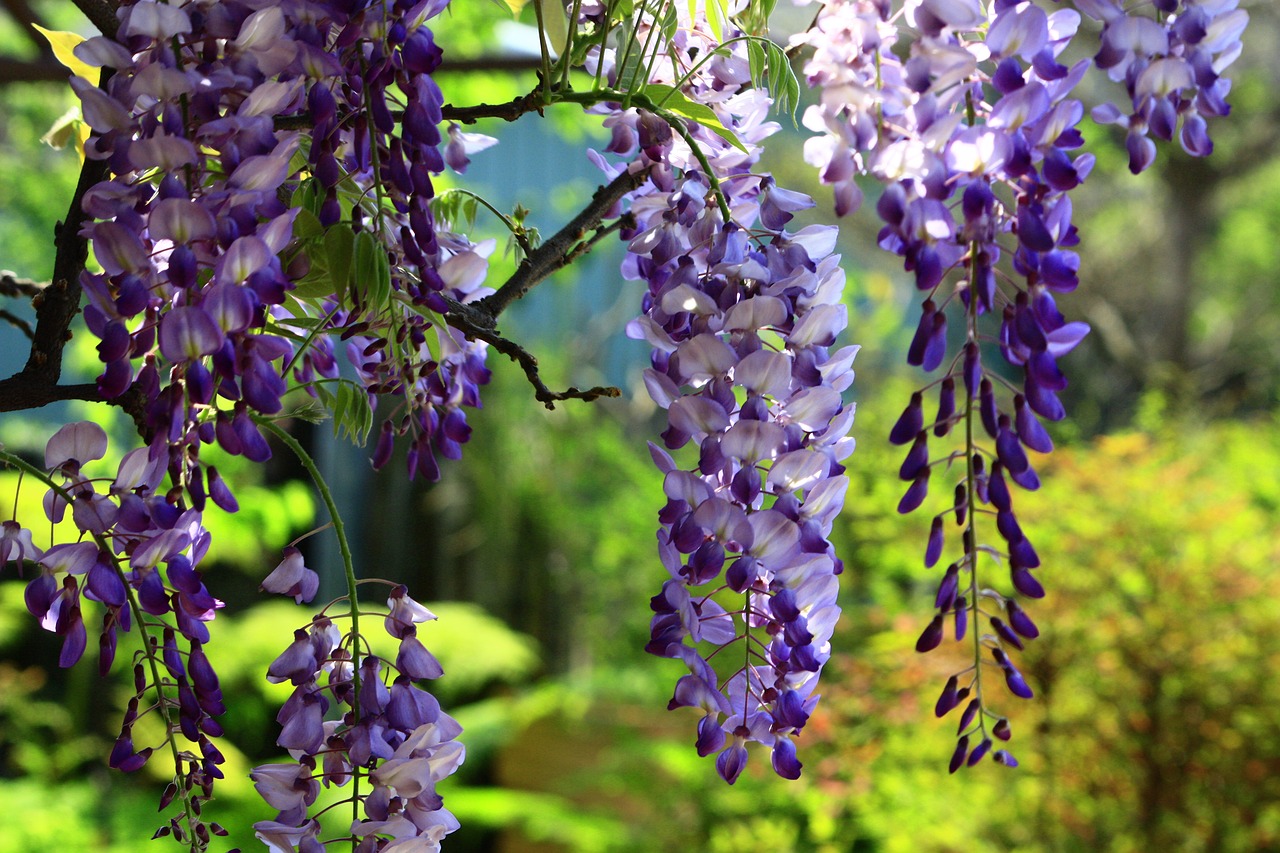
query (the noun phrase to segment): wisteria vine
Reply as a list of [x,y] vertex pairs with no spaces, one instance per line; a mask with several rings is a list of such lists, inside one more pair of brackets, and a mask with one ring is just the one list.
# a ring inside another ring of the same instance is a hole
[[[955,486],[931,520],[923,563],[930,568],[943,561],[948,516],[959,530],[959,556],[948,563],[935,594],[936,613],[918,639],[916,650],[927,653],[941,644],[949,621],[955,641],[964,641],[971,621],[991,626],[972,632],[973,664],[948,679],[934,709],[939,718],[962,706],[950,770],[975,764],[989,753],[1000,763],[1017,765],[1012,753],[992,743],[1012,737],[1008,718],[995,711],[982,677],[993,666],[1015,697],[1032,698],[1032,691],[1010,655],[1040,632],[1016,598],[995,588],[982,554],[1008,573],[1012,591],[1032,599],[1046,594],[1034,572],[1042,561],[1016,518],[1011,483],[1031,491],[1041,485],[1028,452],[1049,454],[1054,444],[1040,420],[1059,421],[1067,415],[1059,397],[1068,382],[1058,363],[1090,331],[1086,323],[1066,321],[1055,299],[1076,289],[1080,264],[1070,193],[1086,180],[1096,159],[1082,148],[1084,105],[1074,94],[1092,65],[1125,86],[1127,110],[1107,102],[1092,109],[1096,121],[1126,126],[1130,170],[1139,174],[1155,160],[1157,139],[1178,139],[1186,153],[1202,157],[1213,150],[1204,117],[1226,115],[1230,81],[1221,74],[1239,53],[1247,15],[1234,1],[1203,3],[1166,0],[1123,7],[1109,0],[1060,3],[1050,12],[1028,1],[922,0],[901,5],[865,0],[822,0],[812,28],[794,40],[814,50],[803,71],[820,100],[805,111],[804,126],[820,134],[806,142],[805,157],[834,189],[837,215],[854,211],[863,199],[855,177],[869,174],[885,185],[874,206],[883,223],[878,245],[902,257],[924,299],[906,361],[938,377],[912,395],[888,439],[909,449],[898,473],[908,484],[897,511],[909,514],[925,504],[930,488],[954,469]],[[1058,60],[1081,34],[1082,14],[1102,24],[1097,53],[1068,66]],[[962,334],[948,335],[948,315],[962,322]],[[926,393],[938,400],[932,420],[925,413]],[[1003,545],[988,545],[992,520]]]
[[[91,137],[72,220],[59,236],[59,269],[76,268],[41,305],[35,347],[63,340],[81,292],[103,370],[86,398],[115,402],[132,415],[141,439],[109,481],[83,472],[107,454],[107,434],[89,422],[65,426],[48,441],[43,469],[3,450],[0,459],[44,486],[47,520],[71,519],[79,538],[41,550],[18,519],[3,522],[0,566],[33,567],[25,602],[42,627],[61,638],[60,665],[78,663],[96,626],[101,673],[111,670],[120,633],[138,629],[134,687],[109,764],[130,772],[167,750],[175,771],[160,808],[181,804],[157,831],[199,851],[225,829],[201,816],[225,761],[216,744],[225,700],[204,649],[219,602],[196,571],[212,546],[202,513],[239,509],[232,488],[206,459],[208,446],[261,464],[283,445],[315,479],[343,556],[347,592],[296,629],[265,677],[295,688],[277,716],[287,761],[255,767],[251,779],[276,816],[253,827],[269,850],[434,851],[457,824],[435,788],[464,761],[460,727],[419,684],[443,673],[417,632],[434,615],[393,583],[384,610],[365,610],[359,578],[331,494],[302,446],[277,423],[291,389],[307,393],[362,441],[381,417],[371,463],[382,468],[402,443],[408,475],[436,479],[467,442],[491,347],[519,363],[544,404],[616,394],[616,388],[549,390],[538,376],[536,358],[496,331],[501,311],[613,233],[626,240],[623,277],[644,283],[641,312],[626,331],[653,346],[644,383],[667,423],[651,455],[664,480],[657,551],[669,576],[651,601],[649,652],[684,664],[668,707],[699,708],[695,747],[731,785],[747,767],[749,741],[768,747],[775,773],[794,780],[803,768],[796,746],[816,705],[819,675],[830,657],[842,563],[828,537],[849,485],[854,345],[840,345],[849,320],[834,226],[792,224],[815,201],[778,185],[758,164],[778,104],[795,104],[794,57],[817,100],[804,111],[805,158],[832,189],[838,216],[860,208],[867,176],[878,180],[879,246],[900,256],[924,300],[906,361],[933,376],[909,401],[888,439],[907,448],[899,513],[915,512],[942,489],[925,544],[925,567],[946,563],[918,651],[938,648],[947,632],[972,644],[972,664],[950,676],[935,707],[939,718],[962,707],[950,770],[991,758],[1013,767],[1009,719],[993,707],[989,675],[1025,699],[1033,694],[1011,654],[1040,632],[1016,597],[1041,598],[1040,556],[1016,518],[1012,486],[1039,488],[1032,455],[1054,449],[1042,420],[1061,421],[1066,378],[1058,364],[1090,330],[1060,313],[1056,299],[1078,287],[1080,262],[1070,194],[1090,175],[1079,83],[1099,68],[1125,97],[1092,107],[1094,121],[1123,128],[1131,171],[1148,169],[1161,139],[1200,157],[1212,151],[1206,118],[1227,114],[1228,77],[1248,17],[1233,0],[1018,2],[1014,0],[817,0],[811,25],[784,50],[764,32],[773,1],[536,3],[543,59],[536,87],[506,105],[448,106],[434,77],[445,57],[430,25],[449,0],[292,0],[286,3],[134,0],[92,17],[102,32],[74,50],[102,79],[72,78]],[[517,271],[503,284],[488,283],[491,242],[474,242],[434,184],[495,141],[461,128],[481,117],[517,118],[564,103],[600,117],[610,142],[591,157],[608,179],[571,222],[540,246],[499,213],[520,248]],[[261,588],[310,604],[320,580],[291,545]],[[60,355],[31,363],[10,381],[25,402],[57,389]],[[349,788],[341,828],[312,809],[323,786]],[[378,618],[399,647],[394,662],[372,654],[361,618]],[[135,745],[134,724],[151,713],[162,719],[163,744]],[[1063,56],[1096,36],[1094,56],[1064,65]],[[85,268],[87,244],[101,269]]]

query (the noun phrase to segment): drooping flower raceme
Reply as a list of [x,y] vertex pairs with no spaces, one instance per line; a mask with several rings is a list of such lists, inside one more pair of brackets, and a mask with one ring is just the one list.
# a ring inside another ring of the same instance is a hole
[[[683,661],[689,672],[679,680],[669,707],[699,707],[697,749],[702,756],[717,753],[716,770],[732,784],[746,765],[748,740],[770,746],[774,770],[788,779],[801,775],[795,744],[815,705],[817,682],[839,612],[835,601],[840,562],[827,538],[847,487],[841,463],[852,450],[853,407],[842,401],[856,347],[831,350],[847,321],[833,227],[810,226],[793,233],[785,230],[795,211],[812,206],[811,200],[753,172],[761,140],[777,128],[764,120],[771,102],[766,92],[751,88],[746,47],[740,42],[720,52],[704,21],[684,21],[669,54],[652,64],[664,74],[674,65],[689,100],[709,106],[740,145],[699,124],[673,127],[673,119],[644,109],[614,110],[605,123],[613,132],[610,152],[637,158],[624,168],[645,171],[649,180],[632,195],[626,276],[645,281],[644,312],[627,330],[653,346],[652,366],[644,375],[651,397],[668,413],[663,447],[652,446],[653,459],[663,474],[667,504],[659,514],[658,549],[670,576],[652,602],[650,653]],[[682,464],[667,452],[683,449],[691,458]],[[670,85],[677,81],[658,75],[651,82]]]
[[[258,418],[280,414],[291,380],[332,407],[358,413],[385,396],[396,406],[373,455],[376,465],[388,461],[394,434],[410,435],[409,474],[438,477],[437,454],[456,459],[470,432],[462,407],[479,405],[478,387],[488,381],[484,344],[468,341],[441,321],[448,299],[464,302],[482,296],[489,248],[439,227],[432,214],[433,177],[445,168],[439,125],[443,98],[431,75],[442,59],[427,23],[448,1],[350,3],[121,2],[117,34],[89,39],[75,49],[82,60],[110,71],[101,88],[74,82],[92,136],[85,154],[108,164],[109,177],[84,194],[85,232],[102,270],[83,274],[86,325],[100,340],[100,392],[109,399],[130,390],[141,398],[148,447],[130,454],[110,495],[99,495],[69,467],[63,497],[49,498],[51,519],[70,503],[76,526],[99,542],[59,545],[40,555],[19,528],[5,539],[5,559],[40,559],[45,569],[28,590],[28,604],[41,622],[64,637],[63,662],[75,662],[86,644],[79,593],[102,600],[109,609],[103,631],[104,662],[115,649],[115,628],[130,625],[112,565],[161,634],[149,651],[165,668],[137,676],[137,690],[174,691],[182,734],[199,747],[195,753],[174,751],[187,823],[174,819],[168,830],[193,837],[209,831],[196,818],[223,758],[211,743],[222,698],[201,647],[217,603],[194,570],[209,543],[199,518],[208,501],[232,513],[238,502],[217,471],[201,459],[201,447],[211,444],[258,463],[272,455]],[[294,552],[263,584],[304,601],[314,595],[318,581]],[[137,701],[133,702],[111,763],[132,769],[147,758],[129,739]],[[410,763],[435,754],[433,735],[422,733],[396,757]],[[400,671],[415,678],[433,677],[410,637]],[[343,339],[357,381],[340,377],[332,341]],[[314,702],[302,700],[304,720],[311,721]]]
[[[100,426],[88,422],[67,424],[51,437],[45,449],[45,475],[33,469],[29,472],[48,483],[44,506],[49,522],[58,523],[69,515],[84,537],[78,541],[57,543],[42,551],[16,522],[5,522],[4,560],[33,563],[37,571],[27,582],[24,596],[28,609],[44,629],[62,637],[59,665],[73,667],[87,650],[91,615],[101,617],[97,627],[99,672],[105,676],[114,663],[120,632],[139,631],[143,651],[133,664],[133,691],[108,763],[128,773],[142,768],[157,748],[167,749],[176,764],[174,779],[164,794],[162,807],[177,798],[184,808],[158,831],[201,846],[214,834],[226,834],[219,825],[201,820],[200,804],[211,797],[214,781],[222,777],[223,755],[213,742],[223,731],[216,719],[225,710],[219,680],[202,648],[209,639],[207,624],[223,605],[208,592],[197,569],[211,542],[200,512],[161,490],[168,456],[162,443],[132,450],[121,459],[116,476],[102,492],[100,480],[85,475],[84,468],[107,455],[107,436]],[[163,738],[159,744],[136,745],[132,734],[137,721],[150,714],[161,717]],[[6,463],[23,467],[21,462],[6,454]]]
[[[400,645],[394,663],[362,652],[363,639],[353,626],[345,633],[324,611],[294,633],[293,641],[270,665],[266,678],[273,683],[290,682],[295,690],[276,718],[282,728],[276,744],[289,751],[295,762],[259,766],[250,773],[258,792],[278,813],[274,819],[255,823],[256,836],[274,850],[322,850],[319,821],[309,811],[324,786],[349,787],[353,815],[348,837],[360,851],[395,849],[435,851],[444,837],[459,825],[444,805],[435,785],[460,767],[466,752],[456,738],[463,730],[417,682],[441,676],[443,669],[417,636],[417,626],[436,617],[408,596],[404,586],[395,586],[390,594],[384,628]],[[372,787],[361,789],[362,779]]]
[[[76,48],[83,60],[113,70],[103,89],[76,82],[86,120],[94,130],[87,156],[108,160],[112,177],[87,192],[84,209],[97,220],[85,229],[104,271],[84,276],[86,323],[101,340],[101,392],[109,398],[135,387],[146,397],[148,428],[168,440],[173,468],[198,505],[207,493],[232,502],[199,461],[199,446],[216,441],[224,450],[261,462],[272,452],[251,417],[280,413],[289,377],[332,404],[339,378],[331,338],[342,335],[365,396],[398,398],[405,417],[387,423],[375,460],[387,461],[392,433],[411,434],[410,475],[438,476],[435,454],[455,458],[470,433],[460,407],[478,405],[478,386],[487,380],[483,344],[468,342],[438,319],[449,297],[463,302],[481,296],[487,252],[458,235],[439,232],[430,208],[434,175],[445,168],[438,125],[443,98],[431,75],[442,57],[426,24],[448,2],[418,2],[253,4],[243,2],[167,4],[141,0],[122,5],[118,38],[95,37]],[[295,129],[302,119],[311,127],[306,135]]]
[[[1073,94],[1092,63],[1126,85],[1133,113],[1106,104],[1094,110],[1094,118],[1126,125],[1132,171],[1150,166],[1156,150],[1146,133],[1171,140],[1181,121],[1180,142],[1194,156],[1211,150],[1203,116],[1225,114],[1226,68],[1239,52],[1239,36],[1248,17],[1234,3],[1155,2],[1124,9],[1108,0],[1072,4],[1105,24],[1096,57],[1067,66],[1058,61],[1077,34],[1082,15],[1064,3],[1049,12],[1034,3],[920,0],[902,5],[863,0],[823,0],[813,27],[795,40],[813,49],[804,71],[821,99],[804,113],[805,126],[820,134],[806,143],[806,158],[834,188],[837,214],[852,212],[862,200],[854,177],[868,173],[885,184],[875,209],[883,221],[879,246],[900,256],[925,298],[907,361],[939,376],[911,397],[889,438],[909,449],[898,474],[908,484],[898,510],[910,513],[923,505],[945,471],[958,471],[957,483],[931,522],[924,560],[928,568],[943,560],[947,516],[955,515],[961,554],[946,566],[935,597],[936,614],[916,643],[922,653],[940,645],[948,621],[957,640],[967,637],[970,621],[986,620],[990,632],[973,632],[974,664],[949,679],[935,708],[939,717],[963,705],[951,770],[990,755],[1004,764],[1017,763],[1009,751],[990,748],[1011,735],[1008,721],[992,709],[981,678],[993,665],[1012,693],[1028,699],[1033,692],[1009,655],[1040,632],[1016,600],[990,586],[980,554],[1002,555],[1012,588],[1024,596],[1040,598],[1045,591],[1033,573],[1041,559],[1016,519],[1011,483],[1032,491],[1040,486],[1029,452],[1049,453],[1054,445],[1040,420],[1060,421],[1066,412],[1058,396],[1068,383],[1057,362],[1079,343],[1089,328],[1062,316],[1055,299],[1077,288],[1080,261],[1069,193],[1089,176],[1095,158],[1081,152],[1084,106]],[[951,350],[948,315],[963,322],[962,347]],[[982,544],[991,520],[1005,545],[998,550]],[[930,438],[960,445],[931,453]],[[938,399],[932,418],[925,412],[926,393]],[[1006,367],[992,365],[997,351]]]

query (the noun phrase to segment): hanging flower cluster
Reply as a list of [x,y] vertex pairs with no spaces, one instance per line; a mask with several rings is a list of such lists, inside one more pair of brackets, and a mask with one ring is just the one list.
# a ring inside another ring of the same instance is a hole
[[[103,270],[84,273],[85,323],[100,340],[100,392],[109,399],[129,391],[139,396],[150,446],[129,456],[109,497],[82,481],[65,486],[78,529],[102,541],[57,545],[41,557],[47,567],[27,594],[32,611],[64,638],[63,665],[73,664],[85,646],[77,576],[88,578],[87,594],[108,604],[104,623],[104,671],[109,667],[116,626],[128,627],[121,584],[98,555],[103,540],[130,556],[130,575],[141,611],[156,617],[173,613],[152,653],[169,676],[139,677],[138,689],[176,690],[181,730],[201,751],[178,783],[189,815],[189,828],[170,822],[176,836],[208,832],[198,820],[198,795],[207,797],[222,758],[208,738],[220,734],[212,717],[222,709],[216,678],[201,649],[216,603],[193,569],[208,546],[198,516],[208,500],[233,513],[239,507],[215,468],[200,458],[203,445],[263,463],[272,455],[258,418],[280,414],[290,379],[332,407],[340,379],[332,340],[342,339],[368,411],[380,396],[393,398],[404,415],[386,422],[373,462],[386,464],[395,434],[407,435],[409,475],[440,476],[436,456],[457,458],[470,431],[460,407],[479,405],[478,387],[488,381],[484,344],[468,341],[439,319],[449,301],[482,297],[490,246],[438,229],[429,205],[434,195],[432,176],[445,169],[439,128],[443,98],[431,75],[442,58],[427,24],[448,2],[122,3],[115,37],[98,36],[76,46],[84,62],[108,69],[101,89],[76,79],[86,123],[94,130],[86,156],[107,161],[110,178],[88,189],[83,207],[93,220],[83,229]],[[439,723],[444,737],[417,730],[436,721],[419,693],[396,682],[398,739],[388,734],[372,758],[418,760],[455,735],[450,723]],[[403,809],[433,812],[434,794],[377,788],[367,804],[370,820],[388,821]],[[314,595],[318,581],[294,553],[263,584],[284,586],[299,602]],[[381,729],[377,659],[364,658],[367,713],[350,724]],[[128,770],[140,766],[148,751],[132,752],[133,705],[111,762]],[[415,656],[398,666],[405,678],[427,677]],[[18,530],[12,551],[22,560],[30,545]],[[413,800],[412,807],[384,797],[379,807],[376,790]],[[352,830],[371,839],[400,828]],[[413,649],[412,624],[396,636]],[[316,701],[298,699],[311,722]],[[419,720],[401,711],[407,701],[422,712]],[[177,638],[191,643],[185,668]],[[61,516],[65,506],[52,499],[50,514]],[[354,625],[346,646],[360,645]]]
[[[1125,118],[1113,104],[1095,108],[1094,118],[1126,125],[1131,169],[1138,173],[1151,164],[1156,150],[1147,133],[1168,141],[1181,123],[1180,140],[1189,153],[1202,156],[1211,150],[1203,115],[1225,115],[1229,81],[1219,75],[1236,56],[1247,15],[1229,2],[1211,4],[1160,2],[1126,11],[1108,0],[1073,4],[1104,23],[1099,54],[1066,67],[1058,60],[1077,34],[1082,15],[1070,7],[1048,12],[1033,3],[917,0],[902,6],[868,0],[823,0],[813,28],[795,40],[814,49],[804,73],[822,97],[805,112],[804,124],[820,134],[806,143],[806,158],[835,189],[837,214],[851,212],[862,202],[855,178],[868,172],[886,185],[875,206],[884,224],[878,244],[901,257],[925,298],[907,361],[929,372],[943,372],[912,398],[890,434],[892,443],[909,447],[899,475],[908,485],[898,508],[905,514],[920,508],[943,471],[960,472],[945,509],[932,517],[924,564],[936,566],[944,555],[946,518],[952,514],[960,533],[960,556],[947,565],[935,597],[936,614],[916,644],[923,653],[940,645],[948,620],[958,641],[966,637],[970,621],[986,620],[992,630],[973,635],[974,664],[950,678],[935,708],[939,717],[964,704],[951,770],[976,763],[1011,732],[1007,720],[992,710],[981,677],[993,664],[1013,694],[1030,699],[1032,691],[1008,654],[1039,634],[1037,627],[1013,598],[990,587],[979,555],[1004,556],[1013,589],[1027,597],[1043,597],[1039,556],[1017,521],[1010,482],[1030,491],[1040,486],[1029,452],[1048,453],[1054,446],[1040,419],[1061,420],[1066,414],[1058,395],[1068,383],[1057,362],[1089,332],[1085,323],[1066,321],[1055,298],[1078,287],[1079,260],[1070,194],[1093,168],[1094,156],[1081,152],[1084,105],[1072,95],[1092,63],[1126,85],[1134,112]],[[988,519],[1005,542],[999,550],[983,544]],[[948,313],[961,317],[962,334],[948,336]],[[934,417],[925,414],[925,394],[938,397]],[[956,446],[930,452],[930,436]],[[1009,751],[994,751],[997,762],[1017,764]]]
[[[341,334],[366,395],[399,398],[407,416],[398,424],[388,423],[376,460],[387,462],[392,432],[412,434],[409,473],[438,477],[435,452],[454,459],[470,434],[459,407],[479,405],[478,386],[487,381],[483,344],[468,342],[432,317],[448,308],[443,296],[463,301],[481,296],[487,252],[455,234],[438,234],[429,204],[434,194],[432,177],[446,165],[439,150],[442,96],[431,75],[442,57],[425,22],[445,8],[446,0],[419,2],[180,5],[141,0],[123,6],[117,38],[93,37],[76,48],[81,59],[112,71],[102,90],[77,79],[85,119],[95,132],[87,154],[108,161],[113,177],[88,191],[84,209],[98,220],[86,229],[103,272],[83,276],[88,327],[102,340],[100,389],[109,398],[135,387],[145,395],[147,427],[168,440],[174,467],[198,503],[202,489],[199,445],[215,441],[229,452],[263,462],[272,452],[250,416],[280,413],[288,370],[315,395],[339,379],[331,339]],[[311,126],[308,134],[286,129],[303,119]],[[435,359],[427,336],[439,337]]]
[[[274,850],[322,850],[320,821],[308,814],[322,786],[353,787],[349,798],[354,814],[348,838],[358,851],[389,850],[438,850],[441,839],[459,826],[436,791],[436,784],[460,767],[466,752],[456,739],[462,730],[430,693],[416,686],[416,681],[438,678],[444,670],[417,637],[417,625],[436,617],[408,596],[404,586],[396,586],[391,593],[383,626],[400,644],[394,664],[360,650],[365,641],[354,623],[345,635],[323,611],[295,633],[293,641],[271,665],[266,678],[273,683],[289,682],[296,687],[276,718],[282,727],[277,741],[296,761],[258,766],[250,773],[258,791],[278,813],[275,819],[255,823],[256,836]],[[290,553],[279,577],[265,586],[285,585],[291,576],[306,571]],[[359,789],[362,777],[373,785],[369,791]]]
[[[839,613],[835,597],[841,564],[827,538],[848,484],[841,463],[852,451],[853,406],[844,404],[840,393],[850,385],[856,347],[830,350],[847,321],[833,227],[812,226],[793,233],[785,230],[795,211],[813,206],[811,200],[753,172],[761,140],[777,129],[765,120],[771,101],[765,92],[750,87],[749,60],[744,43],[720,51],[704,20],[686,22],[653,68],[684,75],[681,91],[693,102],[710,107],[740,146],[704,126],[672,127],[672,119],[643,109],[615,110],[604,123],[612,129],[610,152],[636,158],[626,168],[643,171],[650,179],[630,197],[634,222],[623,273],[646,284],[642,315],[627,330],[655,347],[645,381],[653,399],[667,411],[666,449],[697,448],[691,463],[679,464],[666,450],[652,445],[653,459],[663,474],[667,503],[660,513],[659,552],[671,577],[652,601],[651,654],[680,659],[688,667],[669,705],[701,708],[697,745],[699,755],[719,753],[715,767],[732,784],[746,766],[748,740],[770,746],[774,770],[788,779],[801,775],[795,744],[817,701],[815,690]],[[650,82],[672,86],[675,80],[656,75]]]
[[45,450],[45,474],[33,469],[29,472],[49,485],[43,504],[50,523],[60,523],[69,511],[74,525],[86,535],[80,541],[56,544],[44,551],[33,544],[31,532],[12,521],[5,522],[0,547],[0,565],[32,563],[39,572],[26,583],[25,605],[43,628],[62,637],[59,666],[74,667],[86,650],[88,639],[84,599],[97,603],[101,616],[99,635],[99,672],[106,676],[114,662],[120,634],[137,625],[143,649],[133,665],[133,691],[108,763],[128,773],[143,768],[157,746],[136,747],[132,730],[139,719],[151,713],[161,717],[164,740],[175,762],[175,779],[163,795],[162,808],[178,797],[184,808],[156,833],[203,844],[223,829],[200,819],[200,804],[211,797],[214,781],[223,777],[224,757],[212,741],[224,732],[215,718],[225,711],[219,680],[202,648],[211,638],[206,624],[223,604],[209,593],[196,569],[211,545],[199,511],[173,501],[161,490],[167,459],[163,444],[131,450],[120,462],[117,475],[102,493],[99,481],[84,474],[83,467],[106,456],[108,439],[101,427],[88,422],[67,424],[51,437]]

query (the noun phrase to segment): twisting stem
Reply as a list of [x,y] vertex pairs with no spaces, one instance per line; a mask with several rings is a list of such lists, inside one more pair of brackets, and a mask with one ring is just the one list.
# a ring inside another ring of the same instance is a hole
[[606,215],[621,199],[644,183],[648,176],[647,169],[634,172],[624,171],[607,185],[597,189],[590,201],[579,214],[524,259],[515,272],[496,292],[471,305],[472,321],[480,326],[492,329],[498,316],[508,307],[553,273],[567,265],[575,258],[574,249],[599,225]]
[[[353,719],[358,721],[360,717],[359,704],[360,684],[359,611],[357,598],[359,582],[356,575],[352,556],[344,525],[332,493],[314,461],[298,441],[276,422],[255,416],[255,422],[270,432],[290,450],[307,471],[328,511],[343,561],[347,587],[351,633],[356,640],[351,644],[353,693],[352,700]],[[352,779],[353,823],[360,820],[359,768],[352,768]],[[354,851],[358,840],[354,836],[351,844]]]

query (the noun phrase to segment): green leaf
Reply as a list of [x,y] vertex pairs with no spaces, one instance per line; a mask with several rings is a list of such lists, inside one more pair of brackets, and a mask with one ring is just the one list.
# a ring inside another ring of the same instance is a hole
[[301,206],[294,221],[293,230],[294,236],[299,239],[305,239],[323,236],[325,230],[317,216],[304,206]]
[[389,299],[391,292],[390,265],[385,252],[371,232],[363,231],[355,237],[352,287],[366,306],[378,310]]
[[663,84],[648,84],[643,92],[657,106],[667,111],[696,122],[715,133],[740,150],[746,153],[746,149],[736,135],[725,127],[713,111],[705,105],[694,102],[677,89]]
[[356,236],[349,224],[339,223],[330,227],[324,237],[325,253],[333,287],[331,292],[337,295],[340,302],[344,300],[351,277],[354,248]]
[[335,437],[347,436],[355,445],[363,447],[373,424],[373,414],[368,395],[363,388],[352,382],[343,380],[339,383],[333,407]]

